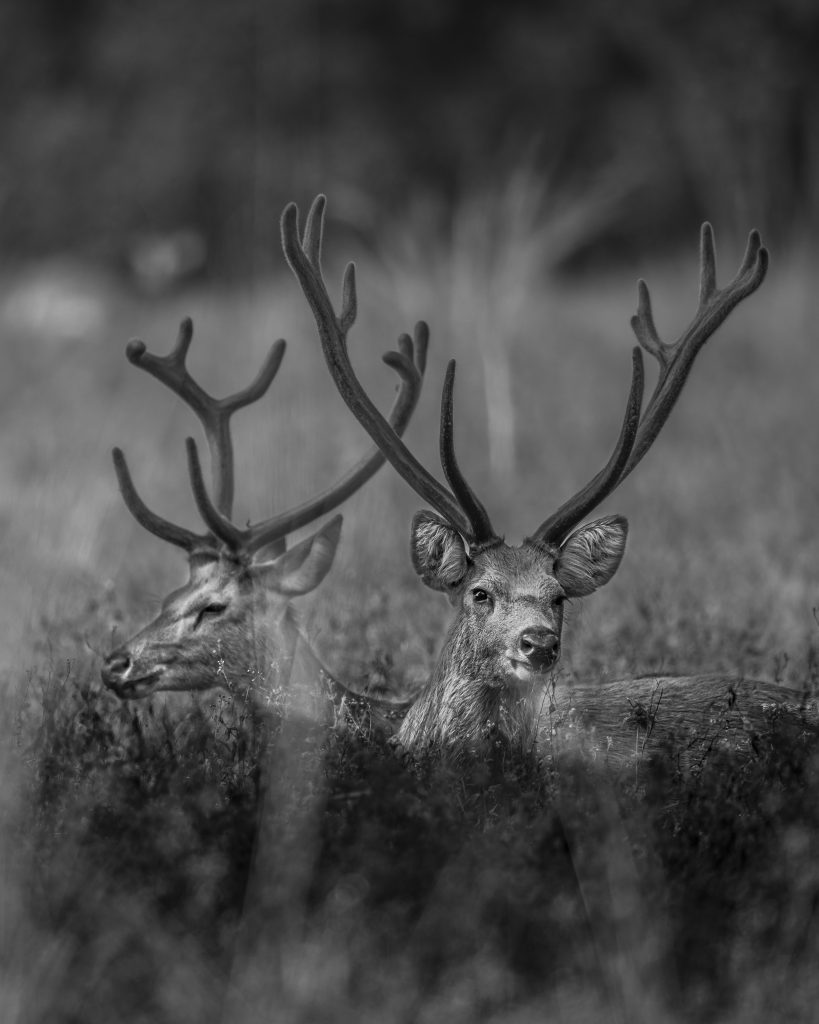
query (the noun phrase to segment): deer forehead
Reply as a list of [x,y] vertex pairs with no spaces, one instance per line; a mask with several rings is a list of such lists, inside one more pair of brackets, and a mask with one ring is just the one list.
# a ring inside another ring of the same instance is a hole
[[556,558],[554,554],[525,541],[520,547],[512,547],[505,544],[497,545],[476,554],[469,579],[470,587],[483,587],[496,595],[512,600],[526,599],[540,601],[552,601],[562,590],[554,574]]
[[212,600],[227,602],[239,597],[244,589],[242,585],[242,573],[235,563],[220,559],[192,568],[188,583],[169,594],[162,603],[162,612],[184,615]]

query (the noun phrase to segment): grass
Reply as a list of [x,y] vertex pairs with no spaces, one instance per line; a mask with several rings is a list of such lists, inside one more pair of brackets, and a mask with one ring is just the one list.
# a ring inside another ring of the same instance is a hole
[[[685,776],[675,770],[674,751],[616,780],[589,764],[503,757],[462,768],[408,764],[374,738],[318,734],[271,712],[260,721],[240,700],[216,693],[125,706],[100,688],[99,655],[150,617],[160,597],[183,579],[183,561],[133,523],[116,492],[108,448],[123,445],[142,495],[157,511],[193,526],[196,520],[184,472],[183,437],[197,428],[177,400],[123,359],[124,342],[134,333],[165,352],[186,312],[196,319],[192,368],[217,395],[244,385],[279,334],[292,341],[270,398],[237,419],[237,519],[259,518],[324,486],[365,444],[330,385],[294,285],[285,277],[242,291],[201,290],[147,305],[107,287],[99,333],[61,343],[17,329],[7,336],[0,469],[3,546],[0,586],[3,701],[0,963],[2,1018],[11,1022],[406,1021],[700,1021],[811,1020],[816,999],[819,809],[815,737],[771,724],[771,742],[752,751],[728,752],[715,742]],[[602,511],[622,511],[632,524],[628,555],[611,586],[571,611],[562,678],[604,680],[633,673],[727,671],[800,685],[816,676],[818,550],[815,541],[818,348],[811,260],[775,254],[770,278],[711,341],[654,453]],[[454,331],[446,278],[408,260],[403,281],[391,260],[364,259],[359,267],[361,321],[350,344],[361,375],[386,405],[389,376],[377,359],[409,321],[408,304],[431,321],[433,340],[426,391],[408,440],[430,465],[434,459],[438,391],[447,357],[458,357],[457,432],[464,468],[510,540],[530,530],[607,457],[625,397],[636,274],[649,279],[660,331],[670,335],[688,322],[696,296],[695,231],[690,253],[605,277],[569,281],[545,274],[509,325],[498,320],[492,340],[512,371],[515,470],[490,464],[484,352],[473,331]],[[385,472],[346,506],[344,536],[333,573],[301,610],[328,665],[345,680],[407,689],[428,674],[445,627],[445,603],[416,582],[407,557],[407,530],[417,499]],[[718,235],[722,281],[739,261],[741,245]],[[327,277],[337,282],[340,269],[331,231]],[[457,248],[432,254],[440,267],[468,255]],[[514,245],[497,258],[514,275]]]

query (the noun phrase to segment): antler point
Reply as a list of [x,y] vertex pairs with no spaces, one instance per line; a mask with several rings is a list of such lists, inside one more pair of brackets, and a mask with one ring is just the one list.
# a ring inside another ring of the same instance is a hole
[[641,278],[637,281],[638,289],[638,319],[645,311],[651,316],[651,305],[650,292],[647,284],[645,280]]
[[135,364],[139,362],[146,352],[146,344],[140,339],[136,338],[129,341],[126,346],[126,357],[130,362]]
[[429,327],[425,321],[421,320],[415,324],[414,335],[415,363],[419,373],[423,377],[426,367],[427,355],[430,333]]
[[291,247],[298,246],[299,232],[299,211],[296,202],[290,202],[285,207],[282,213],[280,221],[282,244],[285,256],[289,264],[292,266],[292,261],[290,251]]

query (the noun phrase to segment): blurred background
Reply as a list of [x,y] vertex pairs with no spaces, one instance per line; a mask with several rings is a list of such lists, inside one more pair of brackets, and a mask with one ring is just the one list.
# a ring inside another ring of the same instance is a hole
[[402,203],[422,198],[432,205],[438,230],[447,230],[454,201],[480,186],[493,187],[524,160],[556,190],[618,202],[561,252],[562,261],[607,260],[649,246],[669,246],[706,215],[742,232],[753,222],[774,244],[809,235],[817,219],[819,11],[811,0],[661,0],[615,4],[602,0],[512,0],[501,5],[490,0],[235,0],[147,0],[138,4],[96,0],[5,0],[0,7],[0,227],[5,261],[69,251],[139,275],[139,255],[151,238],[173,240],[212,275],[241,276],[275,259],[277,217],[285,201],[322,189],[334,194],[336,214],[371,242]]
[[[0,476],[4,520],[0,628],[4,663],[25,664],[47,621],[114,592],[140,621],[185,569],[132,521],[116,492],[109,452],[123,445],[140,491],[157,512],[196,525],[183,456],[183,436],[199,428],[177,398],[125,362],[123,345],[136,334],[156,353],[169,351],[182,315],[195,318],[191,371],[217,396],[245,386],[278,335],[291,343],[283,368],[267,399],[236,419],[237,521],[260,518],[323,489],[367,443],[327,379],[306,304],[280,256],[279,215],[286,202],[328,193],[327,276],[333,294],[347,258],[359,262],[360,315],[350,346],[358,370],[383,408],[394,384],[379,356],[420,316],[432,324],[428,385],[408,440],[424,461],[435,467],[438,395],[445,361],[458,356],[458,444],[467,470],[510,539],[521,536],[603,464],[616,432],[627,387],[636,276],[650,280],[660,332],[675,338],[695,312],[698,226],[706,217],[716,225],[721,283],[734,274],[749,228],[757,227],[774,254],[770,277],[708,347],[656,451],[614,500],[634,526],[619,596],[601,595],[579,666],[625,671],[658,665],[688,670],[725,663],[767,671],[773,652],[811,636],[814,548],[817,347],[814,232],[819,211],[819,10],[810,0],[573,2],[257,0],[0,2],[0,323],[3,345]],[[382,659],[372,615],[382,611],[389,662],[423,678],[440,635],[440,608],[415,582],[406,555],[406,529],[418,501],[393,474],[384,473],[346,507],[345,544],[319,603],[355,610],[342,635],[359,654],[346,665],[337,616],[316,624],[355,679]],[[649,609],[659,595],[676,626],[652,631],[662,650],[636,643],[646,614],[621,601],[625,592]],[[395,629],[404,627],[415,655],[392,649]],[[741,655],[722,640],[728,628],[742,631]],[[412,611],[399,619],[389,609],[397,601]]]
[[[5,662],[19,667],[48,618],[103,588],[155,603],[185,569],[130,519],[115,489],[109,451],[122,444],[145,500],[165,514],[195,525],[183,454],[183,437],[198,427],[176,398],[125,362],[122,348],[136,334],[155,352],[169,351],[181,316],[195,318],[191,370],[217,396],[251,380],[275,336],[291,342],[283,369],[267,399],[237,419],[237,518],[259,518],[322,489],[360,453],[366,441],[327,380],[309,312],[281,257],[278,221],[286,201],[330,197],[325,263],[332,293],[347,258],[359,263],[360,317],[351,342],[355,365],[383,408],[394,385],[379,356],[420,316],[433,327],[428,385],[408,439],[424,461],[435,466],[438,394],[445,361],[459,356],[458,443],[468,472],[511,539],[519,536],[592,475],[611,449],[626,392],[636,276],[650,280],[660,332],[673,339],[695,312],[698,224],[707,217],[716,227],[723,284],[738,266],[747,231],[756,226],[774,254],[770,278],[709,345],[657,450],[615,499],[635,527],[622,587],[638,601],[653,587],[693,596],[681,616],[706,643],[663,630],[684,653],[675,668],[742,660],[719,640],[729,627],[749,631],[760,669],[777,649],[811,633],[816,429],[815,227],[819,212],[819,9],[810,0],[577,2],[409,0],[235,0],[2,2],[0,10],[0,317],[4,351],[0,461],[5,585],[0,629]],[[413,608],[406,632],[423,640],[409,674],[424,676],[440,632],[440,611],[427,615],[406,557],[406,529],[417,500],[393,474],[384,473],[347,507],[346,541],[326,592],[331,604],[357,606],[374,583]],[[626,635],[628,648],[612,667],[649,666],[650,653],[634,651],[627,606],[604,595],[599,606],[600,650]],[[357,645],[373,646],[371,612],[361,611]],[[738,590],[754,607],[736,612]]]

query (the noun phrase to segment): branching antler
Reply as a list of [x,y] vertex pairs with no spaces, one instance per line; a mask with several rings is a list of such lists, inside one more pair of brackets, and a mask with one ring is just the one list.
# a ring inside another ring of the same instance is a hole
[[217,508],[229,518],[232,513],[234,490],[234,464],[230,420],[232,413],[262,398],[278,372],[286,347],[285,341],[280,339],[273,344],[265,362],[254,381],[246,388],[222,399],[216,399],[207,393],[190,374],[186,366],[186,358],[193,336],[193,324],[191,318],[184,318],[180,325],[175,347],[169,355],[161,357],[148,352],[143,341],[134,338],[126,347],[126,355],[129,361],[152,375],[185,401],[198,417],[203,427],[210,451],[214,494]]
[[583,489],[551,515],[532,536],[532,540],[545,544],[559,543],[555,538],[563,539],[575,526],[603,501],[606,496],[617,486],[632,453],[638,433],[644,386],[644,371],[642,353],[636,346],[632,351],[632,380],[625,414],[616,446],[607,463]]
[[706,221],[701,227],[700,250],[700,285],[698,310],[686,330],[675,343],[662,343],[654,324],[648,287],[642,279],[638,282],[638,310],[631,320],[631,326],[641,346],[659,361],[660,375],[643,415],[636,441],[629,460],[618,482],[622,482],[633,470],[651,446],[671,412],[685,383],[697,353],[739,303],[759,288],[766,275],[769,262],[769,252],[762,246],[759,231],[750,231],[742,262],[733,280],[723,290],[716,287],[716,257],[713,227]]
[[[455,455],[453,428],[453,399],[455,362],[451,360],[447,369],[442,398],[440,434],[440,457],[445,477],[451,488],[451,493],[424,468],[395,434],[370,400],[354,372],[347,352],[346,325],[350,309],[354,310],[356,301],[354,265],[348,264],[344,274],[342,312],[340,318],[335,316],[322,276],[317,254],[323,227],[325,199],[319,195],[307,215],[303,242],[299,241],[298,210],[294,203],[285,209],[282,219],[283,246],[289,263],[300,283],[316,320],[326,361],[335,384],[345,402],[399,474],[456,529],[474,545],[490,544],[500,539],[492,525],[487,511],[464,477]],[[628,406],[618,445],[608,465],[584,490],[584,502],[592,507],[597,501],[596,494],[621,472],[635,439],[643,386],[642,363],[639,351],[635,349],[634,370]],[[415,329],[426,331],[426,324],[420,323]]]
[[152,534],[191,553],[198,549],[211,546],[208,535],[201,536],[174,524],[151,511],[139,496],[133,483],[124,454],[120,448],[115,447],[112,452],[116,475],[121,493],[127,507],[137,521]]
[[[347,349],[347,332],[354,318],[357,302],[354,264],[348,263],[343,276],[341,315],[336,316],[323,279],[319,257],[326,201],[324,195],[318,195],[308,212],[303,239],[299,238],[298,207],[292,203],[285,208],[282,218],[282,241],[287,260],[299,282],[315,318],[325,358],[332,377],[343,399],[386,458],[413,489],[467,537],[476,542],[491,540],[495,536],[483,507],[474,523],[459,505],[459,499],[448,491],[419,463],[375,406],[360,383],[351,365]],[[408,334],[399,337],[399,352],[385,354],[384,361],[396,368],[412,344]],[[442,432],[442,458],[452,456],[452,478],[446,466],[447,479],[464,482],[450,446],[444,444]],[[447,395],[445,390],[444,406],[449,408],[449,430],[451,438],[452,382]],[[428,336],[427,324],[420,322],[415,327],[415,341]],[[454,376],[454,364],[449,372]]]
[[[213,399],[192,377],[184,364],[193,336],[193,323],[187,318],[181,323],[175,349],[164,358],[148,353],[142,340],[130,341],[125,352],[129,361],[150,373],[182,398],[196,414],[204,429],[211,456],[214,500],[208,493],[194,439],[187,438],[188,470],[197,507],[210,533],[201,536],[173,524],[150,511],[136,491],[122,450],[114,449],[114,462],[120,489],[128,508],[142,526],[161,538],[188,551],[217,550],[220,544],[232,551],[250,555],[268,545],[283,551],[285,536],[337,507],[360,487],[384,464],[385,456],[375,447],[334,485],[303,504],[242,530],[231,521],[234,490],[234,466],[229,417],[237,410],[263,397],[281,365],[286,345],[283,340],[276,341],[256,379],[246,388],[224,399]],[[426,363],[428,332],[424,324],[417,325],[414,340],[402,334],[397,350],[382,357],[400,377],[398,392],[389,415],[388,426],[399,437],[407,427],[419,399]],[[310,220],[303,244],[312,272],[320,277],[322,223]],[[356,317],[355,286],[345,292],[342,316],[337,322],[345,337]],[[325,303],[336,320],[328,298]]]
[[670,414],[683,388],[697,354],[735,307],[761,285],[767,272],[769,258],[757,231],[751,231],[739,270],[732,281],[723,289],[717,288],[715,244],[712,226],[706,222],[701,229],[700,256],[700,291],[697,311],[689,326],[675,343],[663,343],[654,324],[648,288],[643,280],[638,281],[638,310],[630,322],[640,345],[658,361],[660,370],[656,386],[641,416],[633,443],[620,471],[607,473],[604,486],[601,479],[605,470],[543,522],[532,537],[539,542],[557,544],[632,472],[652,445]]

